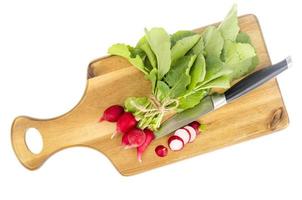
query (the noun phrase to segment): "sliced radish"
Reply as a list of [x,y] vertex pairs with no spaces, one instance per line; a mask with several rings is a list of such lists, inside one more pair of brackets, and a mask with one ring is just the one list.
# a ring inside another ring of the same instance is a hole
[[155,150],[156,154],[160,157],[164,157],[167,156],[168,152],[167,146],[166,148],[164,145],[160,145],[156,147]]
[[193,142],[195,139],[197,135],[196,131],[195,130],[195,129],[190,126],[185,126],[184,128],[185,130],[186,128],[187,132],[188,130],[191,136],[189,143]]
[[181,138],[184,142],[184,144],[186,144],[190,141],[191,135],[189,131],[185,129],[181,128],[181,129],[176,130],[174,134],[175,135]]
[[188,125],[195,129],[196,133],[199,134],[200,132],[199,128],[200,128],[201,125],[198,121],[194,121],[192,122]]
[[184,142],[179,136],[173,135],[168,139],[168,144],[170,149],[173,151],[177,151],[181,150],[184,146]]

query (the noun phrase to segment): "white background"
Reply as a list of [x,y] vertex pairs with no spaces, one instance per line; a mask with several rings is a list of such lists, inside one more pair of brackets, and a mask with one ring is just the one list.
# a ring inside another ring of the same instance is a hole
[[302,53],[301,44],[302,33],[300,29],[302,16],[299,1],[265,1],[261,0],[245,1],[238,1],[239,14],[253,13],[258,16],[272,61],[277,62],[289,54],[293,56],[294,67],[278,77],[279,82],[290,119],[290,126],[283,131],[190,159],[134,176],[124,177],[119,174],[105,156],[95,151],[84,148],[73,148],[65,150],[53,156],[38,171],[29,171],[19,163],[13,152],[10,141],[10,126],[15,117],[23,114],[39,118],[48,118],[63,114],[72,108],[82,96],[86,83],[86,72],[88,63],[95,58],[105,55],[109,46],[117,42],[134,43],[143,33],[143,27],[163,26],[171,33],[179,29],[191,29],[222,20],[232,5],[234,1],[195,1],[191,0],[179,1],[145,1],[141,0],[135,1],[54,1],[12,0],[6,1],[0,0],[0,177],[0,199],[107,199],[111,198],[128,199],[154,199],[158,198],[189,199],[197,198],[202,199],[302,199],[302,167],[301,96],[301,57]]

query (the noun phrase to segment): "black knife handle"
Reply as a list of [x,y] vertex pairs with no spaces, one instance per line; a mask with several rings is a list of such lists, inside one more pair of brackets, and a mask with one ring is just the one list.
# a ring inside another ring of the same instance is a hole
[[229,89],[225,92],[225,96],[228,103],[244,95],[250,91],[256,88],[269,80],[273,78],[288,68],[292,63],[291,57],[287,57],[287,58],[278,63],[273,65],[269,67],[264,68],[253,73],[249,75],[234,85]]

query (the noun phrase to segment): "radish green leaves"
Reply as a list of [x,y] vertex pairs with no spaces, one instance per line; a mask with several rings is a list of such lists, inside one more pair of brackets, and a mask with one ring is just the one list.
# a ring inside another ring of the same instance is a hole
[[128,59],[128,61],[145,74],[148,74],[148,70],[146,69],[144,65],[143,60],[139,55],[135,55],[134,52],[134,48],[131,47],[127,45],[123,44],[115,44],[109,48],[108,53],[112,55],[116,55],[121,56],[127,59]]
[[233,80],[241,77],[252,71],[258,63],[258,57],[249,37],[246,33],[240,32],[237,16],[237,6],[234,5],[222,23],[218,26],[208,26],[201,34],[190,31],[178,31],[170,36],[163,28],[153,28],[149,30],[145,29],[145,34],[139,41],[135,47],[122,44],[115,44],[108,50],[109,54],[121,56],[127,59],[133,66],[137,68],[145,74],[146,78],[150,80],[152,85],[152,95],[149,97],[129,97],[125,102],[126,110],[133,113],[139,122],[139,128],[148,128],[156,131],[159,127],[165,114],[169,112],[180,112],[196,105],[211,92],[212,88],[229,88]]
[[165,74],[169,71],[171,62],[171,51],[170,46],[171,48],[170,38],[168,34],[163,28],[154,28],[149,31],[146,28],[145,31],[147,40],[152,50],[156,56],[157,61],[158,77],[159,80],[163,78]]
[[234,5],[224,20],[219,26],[218,29],[221,33],[222,37],[226,40],[228,40],[235,41],[240,29],[238,25],[237,14],[237,5]]

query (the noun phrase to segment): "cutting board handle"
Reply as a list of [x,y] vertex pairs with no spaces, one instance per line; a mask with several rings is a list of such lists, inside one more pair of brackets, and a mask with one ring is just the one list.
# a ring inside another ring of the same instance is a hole
[[[47,120],[40,120],[25,116],[18,116],[14,121],[12,125],[11,135],[12,145],[15,152],[20,162],[27,168],[33,170],[39,168],[49,156],[47,155],[46,148],[45,148],[48,144],[47,139],[41,130],[41,129],[46,122],[47,124]],[[29,128],[33,128],[37,129],[40,133],[43,141],[43,146],[42,150],[38,154],[31,152],[29,148],[26,143],[25,136],[26,138],[26,133]]]
[[[43,131],[40,130],[40,128],[43,124],[42,120],[35,119],[28,117],[24,116],[20,116],[15,119],[12,125],[11,135],[12,145],[15,152],[20,162],[27,168],[33,170],[40,167],[47,158],[49,156],[45,156],[45,146],[47,143],[46,139],[43,134]],[[26,133],[29,128],[33,128],[37,129],[40,133],[43,141],[43,147],[40,153],[36,154],[30,151],[29,147],[27,146],[25,136],[26,138]]]
[[[11,135],[12,145],[16,155],[21,163],[27,168],[33,170],[39,168],[48,157],[61,150],[69,147],[82,146],[97,149],[104,154],[108,153],[108,146],[116,146],[120,147],[120,143],[112,145],[116,140],[110,140],[111,135],[116,131],[116,124],[105,122],[99,123],[99,119],[104,110],[111,105],[120,104],[125,101],[125,96],[115,96],[115,90],[133,97],[135,95],[143,96],[147,95],[146,91],[151,91],[151,85],[138,70],[133,67],[127,68],[118,70],[98,77],[92,78],[88,80],[87,87],[83,96],[79,103],[70,111],[58,117],[50,119],[37,119],[25,116],[17,117],[12,124]],[[42,151],[36,154],[30,151],[31,146],[27,146],[26,141],[27,129],[34,128],[40,132],[43,142],[43,147]],[[138,77],[136,82],[129,83],[133,78],[133,76]],[[137,87],[137,81],[144,86]]]
[[[73,120],[72,116],[66,117],[66,114],[56,118],[46,120],[38,119],[33,118],[25,116],[20,116],[15,119],[12,125],[11,134],[11,139],[12,145],[16,155],[21,163],[27,168],[31,170],[37,169],[43,164],[46,159],[56,152],[62,149],[79,144],[76,142],[82,142],[81,140],[77,141],[74,141],[72,135],[73,134],[72,130],[67,128],[67,133],[61,134],[62,129],[59,125],[66,123],[66,118]],[[38,130],[42,138],[43,144],[42,150],[38,153],[33,153],[30,149],[26,142],[26,133],[29,128],[34,128]],[[60,137],[62,134],[64,138]]]

